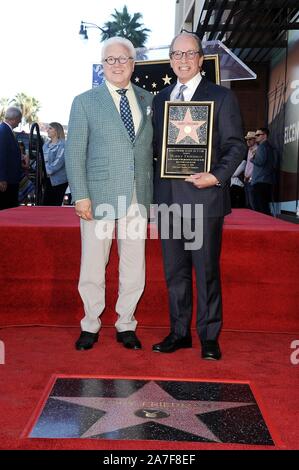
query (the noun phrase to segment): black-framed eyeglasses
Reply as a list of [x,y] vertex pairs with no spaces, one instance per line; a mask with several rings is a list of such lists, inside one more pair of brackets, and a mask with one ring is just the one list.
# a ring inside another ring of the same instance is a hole
[[129,60],[133,60],[133,57],[122,56],[116,57],[110,56],[104,59],[104,61],[109,65],[114,65],[117,61],[121,64],[126,64]]
[[263,133],[258,133],[254,135],[256,136],[254,137],[257,137],[265,134]]
[[194,59],[196,55],[200,53],[200,51],[191,50],[185,51],[181,51],[177,50],[170,53],[170,57],[175,60],[181,60],[183,57],[185,55],[187,59]]

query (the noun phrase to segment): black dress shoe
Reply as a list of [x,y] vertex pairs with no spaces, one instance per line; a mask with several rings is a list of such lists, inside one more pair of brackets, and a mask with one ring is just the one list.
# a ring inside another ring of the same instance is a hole
[[191,348],[192,346],[192,340],[191,336],[187,336],[179,338],[172,333],[170,333],[162,342],[155,344],[152,346],[152,350],[155,352],[170,353],[182,348]]
[[82,331],[79,338],[78,339],[75,344],[75,348],[78,350],[87,350],[92,348],[94,344],[98,341],[98,338],[99,334],[97,333],[93,333]]
[[142,346],[134,331],[125,331],[123,332],[117,332],[116,335],[117,342],[122,343],[126,348],[131,349],[138,350],[142,348]]
[[202,352],[201,356],[203,359],[212,360],[220,360],[221,358],[221,352],[218,341],[212,340],[208,340],[203,342],[202,343]]

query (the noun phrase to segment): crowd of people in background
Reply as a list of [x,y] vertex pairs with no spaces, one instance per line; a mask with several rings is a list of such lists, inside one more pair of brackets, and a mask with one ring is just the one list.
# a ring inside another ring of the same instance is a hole
[[274,201],[273,197],[278,165],[275,149],[273,148],[268,139],[270,134],[269,129],[265,127],[261,127],[255,131],[248,131],[245,137],[248,149],[246,156],[235,171],[231,179],[231,188],[230,186],[232,208],[246,208],[269,215],[271,215],[271,205]]
[[[6,209],[16,207],[19,205],[35,204],[36,178],[36,155],[31,159],[29,153],[28,143],[29,139],[23,139],[27,142],[27,147],[22,139],[23,135],[18,133],[14,133],[14,129],[20,124],[22,117],[20,109],[13,107],[9,107],[6,111],[3,122],[0,125],[0,209]],[[42,141],[42,157],[44,164],[44,173],[42,182],[43,186],[43,195],[41,203],[45,206],[61,206],[63,203],[70,204],[71,200],[67,179],[64,154],[65,148],[65,134],[63,126],[57,122],[53,122],[48,125],[47,130],[48,137]]]

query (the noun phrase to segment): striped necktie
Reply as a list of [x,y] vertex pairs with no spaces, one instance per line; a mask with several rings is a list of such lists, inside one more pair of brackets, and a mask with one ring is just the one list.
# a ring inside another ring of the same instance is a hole
[[131,109],[130,106],[128,99],[126,95],[127,89],[119,89],[118,88],[117,93],[119,93],[121,97],[120,102],[120,114],[123,122],[128,132],[130,138],[132,142],[135,140],[135,132]]
[[175,97],[175,101],[185,101],[184,94],[183,95],[184,89],[185,91],[188,87],[186,85],[182,84],[180,87],[179,91]]

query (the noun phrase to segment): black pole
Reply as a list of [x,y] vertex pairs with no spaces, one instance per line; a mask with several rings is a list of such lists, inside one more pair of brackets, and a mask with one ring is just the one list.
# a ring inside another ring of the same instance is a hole
[[[30,158],[36,160],[36,165],[35,172],[36,170],[35,183],[35,205],[41,205],[43,200],[44,186],[46,171],[44,160],[43,149],[43,142],[41,137],[38,123],[32,123],[30,130],[29,141],[29,154]],[[35,136],[34,131],[37,131]]]

